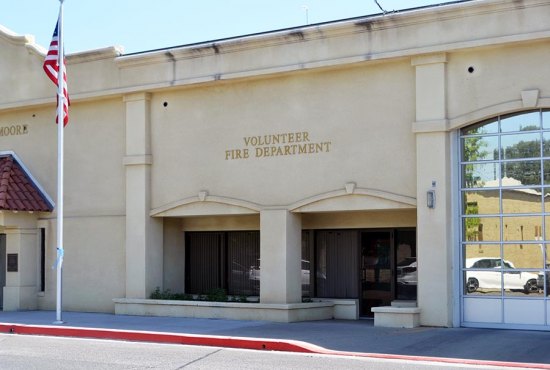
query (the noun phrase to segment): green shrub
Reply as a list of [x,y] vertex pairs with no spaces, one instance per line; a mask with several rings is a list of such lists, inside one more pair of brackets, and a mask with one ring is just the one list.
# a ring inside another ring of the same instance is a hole
[[238,302],[245,303],[249,302],[248,297],[243,295],[228,297],[226,290],[220,288],[212,289],[208,293],[204,294],[200,294],[195,296],[189,294],[181,293],[172,293],[170,289],[160,290],[160,287],[156,287],[156,288],[151,294],[149,299],[164,300],[197,300],[201,301],[222,302]]
[[164,299],[162,298],[163,292],[162,294],[159,287],[155,287],[157,288],[151,293],[150,298],[153,299]]
[[178,293],[172,293],[170,289],[165,289],[164,291],[160,291],[160,290],[159,286],[150,294],[150,299],[167,300],[193,300],[193,296],[189,295],[190,294]]
[[206,301],[223,302],[224,302],[228,301],[228,297],[226,292],[225,289],[216,288],[209,291],[206,295]]

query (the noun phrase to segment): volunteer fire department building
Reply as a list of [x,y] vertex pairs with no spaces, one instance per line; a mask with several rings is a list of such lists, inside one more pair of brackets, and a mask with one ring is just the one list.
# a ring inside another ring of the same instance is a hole
[[[545,0],[481,0],[458,2],[132,54],[113,47],[67,55],[71,119],[65,130],[65,257],[63,271],[63,310],[286,321],[338,318],[355,319],[374,316],[376,326],[466,326],[550,329],[550,3]],[[0,305],[3,310],[55,310],[56,284],[56,228],[57,148],[55,87],[42,70],[45,47],[0,26]],[[186,298],[178,301],[150,299],[157,288]],[[229,297],[227,303],[203,300],[212,292]]]

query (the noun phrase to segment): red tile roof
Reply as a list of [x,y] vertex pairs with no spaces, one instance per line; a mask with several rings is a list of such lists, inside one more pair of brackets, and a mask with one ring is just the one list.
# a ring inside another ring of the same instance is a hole
[[21,211],[52,211],[53,207],[39,188],[25,170],[12,155],[0,156],[0,210]]

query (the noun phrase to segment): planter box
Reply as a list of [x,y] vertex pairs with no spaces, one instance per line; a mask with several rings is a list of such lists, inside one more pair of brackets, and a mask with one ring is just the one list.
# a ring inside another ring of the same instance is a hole
[[285,304],[272,304],[225,302],[185,301],[158,300],[148,299],[133,299],[119,298],[112,300],[115,304],[115,314],[126,315],[157,316],[224,319],[239,320],[252,320],[282,322],[291,322],[334,319],[335,302],[320,302]]

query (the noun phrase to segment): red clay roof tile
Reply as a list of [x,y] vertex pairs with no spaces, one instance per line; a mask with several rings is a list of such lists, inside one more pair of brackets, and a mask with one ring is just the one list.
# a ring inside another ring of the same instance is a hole
[[47,211],[51,212],[53,208],[52,206],[36,184],[31,179],[23,168],[12,155],[0,156],[0,210],[21,211]]

